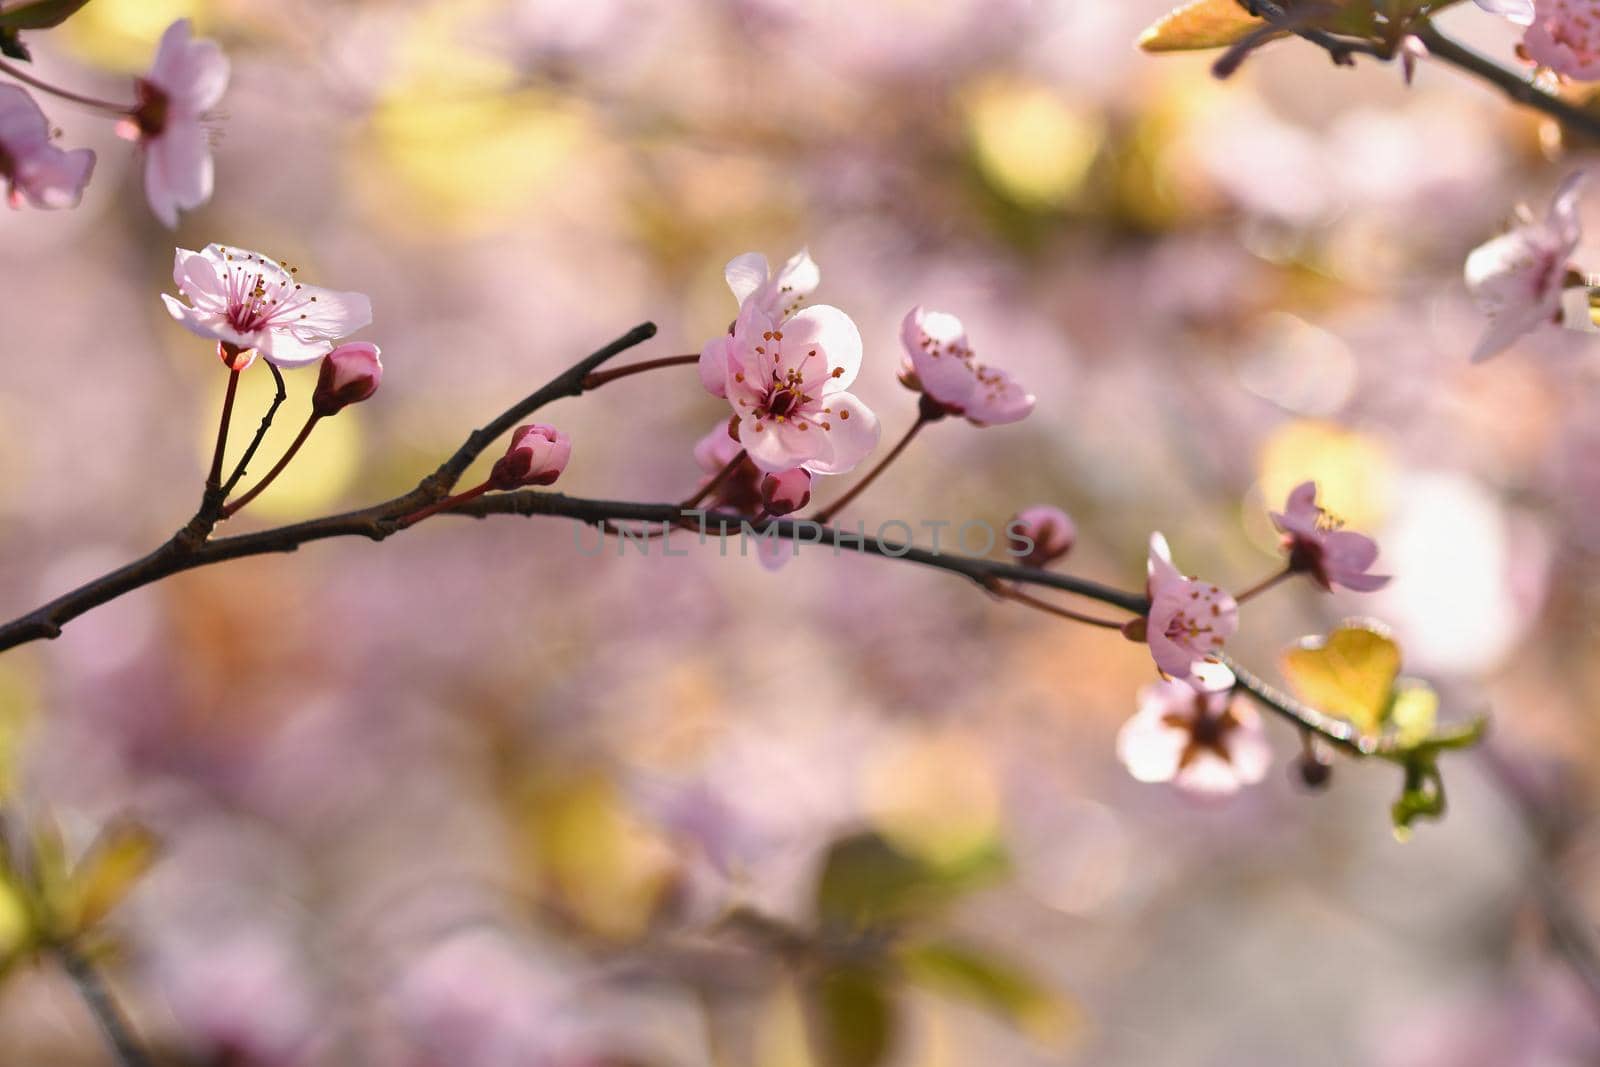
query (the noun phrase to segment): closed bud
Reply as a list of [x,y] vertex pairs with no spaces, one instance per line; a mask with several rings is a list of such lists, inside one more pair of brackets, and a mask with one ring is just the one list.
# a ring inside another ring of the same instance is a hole
[[793,513],[805,507],[810,501],[812,475],[808,472],[799,468],[785,472],[765,475],[761,484],[762,507],[770,516],[779,517]]
[[1300,784],[1310,791],[1321,791],[1329,786],[1333,772],[1333,766],[1314,752],[1306,752],[1297,758],[1293,766],[1293,771]]
[[571,457],[571,442],[568,435],[550,426],[531,424],[516,428],[506,454],[494,465],[489,479],[497,489],[511,489],[523,486],[546,486],[554,483],[564,470]]
[[1043,567],[1067,555],[1075,544],[1076,528],[1070,517],[1061,509],[1049,506],[1038,505],[1025,509],[1014,516],[1007,524],[1007,533],[1012,554],[1020,564],[1032,567]]
[[379,347],[371,343],[357,342],[340,345],[333,349],[322,361],[312,401],[314,413],[318,416],[334,415],[349,404],[361,402],[373,395],[381,382],[382,370]]

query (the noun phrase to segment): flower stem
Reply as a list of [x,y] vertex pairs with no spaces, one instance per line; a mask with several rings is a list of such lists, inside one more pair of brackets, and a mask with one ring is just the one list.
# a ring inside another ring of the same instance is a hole
[[917,419],[894,447],[865,477],[831,505],[816,513],[813,520],[825,525],[835,515],[854,500],[880,476],[886,468],[900,456],[923,427],[933,420],[923,414]]
[[252,501],[264,491],[290,463],[308,438],[321,416],[313,413],[308,418],[297,436],[272,469],[251,489],[236,501],[226,506],[221,513],[221,518],[225,519],[232,516]]
[[1014,586],[996,584],[991,587],[992,591],[1003,598],[1017,602],[1055,616],[1096,627],[1119,630],[1123,629],[1123,623],[1084,614],[1056,605],[1027,593]]
[[398,527],[402,529],[407,528],[443,510],[475,499],[494,488],[494,481],[490,479],[472,488],[437,501],[409,515],[397,520]]
[[134,110],[133,106],[106,101],[72,92],[47,83],[26,71],[4,60],[0,60],[0,71],[21,82],[50,95],[98,110],[122,116],[131,114]]
[[741,450],[712,478],[692,496],[682,503],[681,507],[687,509],[697,506],[719,487],[744,463],[748,456],[746,450]]
[[87,959],[71,946],[61,944],[54,952],[100,1027],[108,1044],[123,1067],[153,1067],[153,1061],[144,1051],[134,1034],[133,1030],[101,976]]
[[219,420],[219,427],[210,470],[206,482],[207,492],[220,493],[222,477],[222,469],[229,428],[236,395],[240,371],[231,368]]
[[609,370],[592,372],[583,379],[582,386],[583,390],[591,390],[618,379],[661,368],[699,363],[700,356],[696,354],[686,354],[658,358],[624,365]]
[[1270,589],[1296,573],[1293,568],[1287,568],[1272,575],[1234,597],[1236,603],[1243,603]]

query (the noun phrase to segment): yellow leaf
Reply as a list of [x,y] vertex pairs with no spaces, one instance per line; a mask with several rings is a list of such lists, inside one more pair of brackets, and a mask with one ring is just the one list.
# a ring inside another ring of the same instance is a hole
[[154,834],[134,823],[121,823],[106,828],[94,842],[73,874],[68,900],[62,911],[73,934],[81,933],[94,927],[121,901],[155,861],[158,846]]
[[1145,30],[1138,39],[1139,48],[1149,52],[1187,51],[1223,47],[1231,45],[1264,25],[1263,20],[1249,14],[1234,0],[1193,0],[1168,13]]
[[1394,694],[1389,716],[1396,729],[1396,740],[1402,747],[1411,748],[1432,736],[1436,723],[1439,700],[1437,693],[1425,683],[1418,681],[1408,681],[1400,686]]
[[1284,655],[1283,671],[1300,698],[1328,713],[1346,719],[1365,733],[1376,733],[1385,721],[1400,664],[1400,646],[1374,624],[1358,621],[1345,623],[1325,638],[1307,638]]

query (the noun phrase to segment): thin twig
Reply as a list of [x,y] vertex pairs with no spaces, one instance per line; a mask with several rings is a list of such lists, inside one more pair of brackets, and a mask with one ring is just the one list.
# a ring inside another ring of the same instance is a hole
[[69,945],[56,947],[55,954],[99,1026],[107,1043],[123,1067],[153,1067],[154,1061],[143,1049],[131,1026],[102,977],[86,957]]
[[614,380],[657,369],[698,363],[700,358],[698,354],[686,354],[658,358],[625,365],[601,372],[595,372],[588,375],[583,383],[585,389],[594,389]]
[[815,513],[815,522],[826,523],[834,516],[862,494],[906,449],[922,428],[933,420],[925,414],[919,413],[919,417],[890,451],[871,471],[835,502]]
[[[277,411],[288,395],[281,371],[272,361],[264,361],[274,378],[276,390],[275,396],[267,410],[251,442],[244,452],[235,468],[227,480],[221,487],[221,495],[225,501],[232,493],[242,478],[270,428]],[[224,515],[231,513],[225,509]]]

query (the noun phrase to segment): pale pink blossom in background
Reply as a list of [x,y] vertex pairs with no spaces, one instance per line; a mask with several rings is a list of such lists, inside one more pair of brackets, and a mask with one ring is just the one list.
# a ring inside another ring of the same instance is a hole
[[906,353],[900,375],[902,383],[922,394],[946,414],[962,416],[978,427],[1016,422],[1026,417],[1034,408],[1035,398],[1002,371],[977,362],[960,320],[948,313],[927,311],[919,305],[911,310],[902,322],[901,339]]
[[[711,505],[741,514],[755,514],[761,507],[762,495],[760,485],[763,473],[746,457],[733,472],[722,480],[712,494]],[[743,447],[728,434],[728,420],[719,419],[711,431],[696,444],[693,453],[696,462],[704,474],[698,485],[703,487],[739,456]]]
[[1595,0],[1535,0],[1533,17],[1523,37],[1523,46],[1529,58],[1538,65],[1570,78],[1587,81],[1600,78],[1600,3]]
[[1013,516],[1007,525],[1009,541],[1016,562],[1033,567],[1043,567],[1068,554],[1076,542],[1076,527],[1070,516],[1062,509],[1046,505],[1037,505],[1025,509]]
[[1478,7],[1490,13],[1502,16],[1518,24],[1527,25],[1532,22],[1535,16],[1535,0],[1474,0]]
[[506,453],[492,468],[490,479],[496,488],[509,489],[521,486],[546,486],[555,483],[571,459],[572,443],[567,434],[553,427],[539,424],[530,424],[516,428]]
[[155,964],[156,979],[189,1047],[202,1057],[203,1062],[248,1064],[254,1067],[284,1067],[297,1061],[313,1039],[319,1023],[316,995],[301,963],[291,954],[289,932],[265,922],[258,925],[208,928],[163,947]]
[[363,342],[350,342],[337,347],[323,359],[313,397],[313,410],[319,417],[334,414],[350,404],[361,402],[371,397],[380,385],[383,371],[380,348],[374,344]]
[[1308,573],[1325,589],[1331,592],[1334,585],[1361,592],[1375,591],[1390,583],[1390,576],[1367,573],[1378,556],[1378,544],[1366,535],[1340,529],[1338,521],[1316,503],[1316,484],[1308,480],[1291,491],[1283,513],[1269,513],[1274,526],[1283,534],[1284,549],[1289,553],[1289,567],[1294,571]]
[[0,84],[0,178],[6,185],[8,203],[14,209],[29,204],[38,208],[52,209],[76,207],[95,167],[95,154],[89,149],[62,150],[53,144],[48,120],[31,96],[20,87]]
[[1465,263],[1465,282],[1479,308],[1490,317],[1492,323],[1471,356],[1474,362],[1489,358],[1510,346],[1518,337],[1559,320],[1562,290],[1570,258],[1581,237],[1578,203],[1585,172],[1579,171],[1567,177],[1558,189],[1543,221],[1530,220],[1476,248]]
[[767,314],[759,300],[745,300],[730,338],[716,340],[701,353],[700,369],[703,382],[721,381],[723,387],[710,391],[726,398],[739,418],[738,439],[754,463],[767,473],[781,473],[799,467],[816,474],[839,474],[852,469],[876,446],[880,431],[876,415],[847,390],[859,371],[862,355],[861,337],[851,318],[837,308],[818,304],[782,321]]
[[372,322],[371,302],[364,294],[329,290],[296,282],[294,274],[270,258],[246,250],[211,244],[199,252],[177,249],[173,278],[187,305],[167,294],[161,296],[173,318],[196,335],[254,352],[281,367],[305,366],[329,354],[335,341]]
[[1238,627],[1238,607],[1233,597],[1218,586],[1184,576],[1173,565],[1166,540],[1161,533],[1153,533],[1150,540],[1148,563],[1148,595],[1152,605],[1146,621],[1146,638],[1157,667],[1165,674],[1177,678],[1186,678],[1200,664],[1213,660]]
[[156,217],[171,229],[177,226],[180,210],[193,210],[210,200],[214,186],[214,165],[206,119],[227,89],[231,70],[229,61],[215,41],[194,39],[189,19],[179,19],[163,34],[153,65],[145,77],[137,80],[138,108],[118,126],[119,134],[140,144],[145,154],[145,185],[148,202]]
[[1187,679],[1168,679],[1147,685],[1140,691],[1137,713],[1122,726],[1117,739],[1117,756],[1133,777],[1142,782],[1168,782],[1183,790],[1210,796],[1228,795],[1263,779],[1272,757],[1258,713],[1246,703],[1233,701],[1234,676],[1221,664],[1203,664]]

